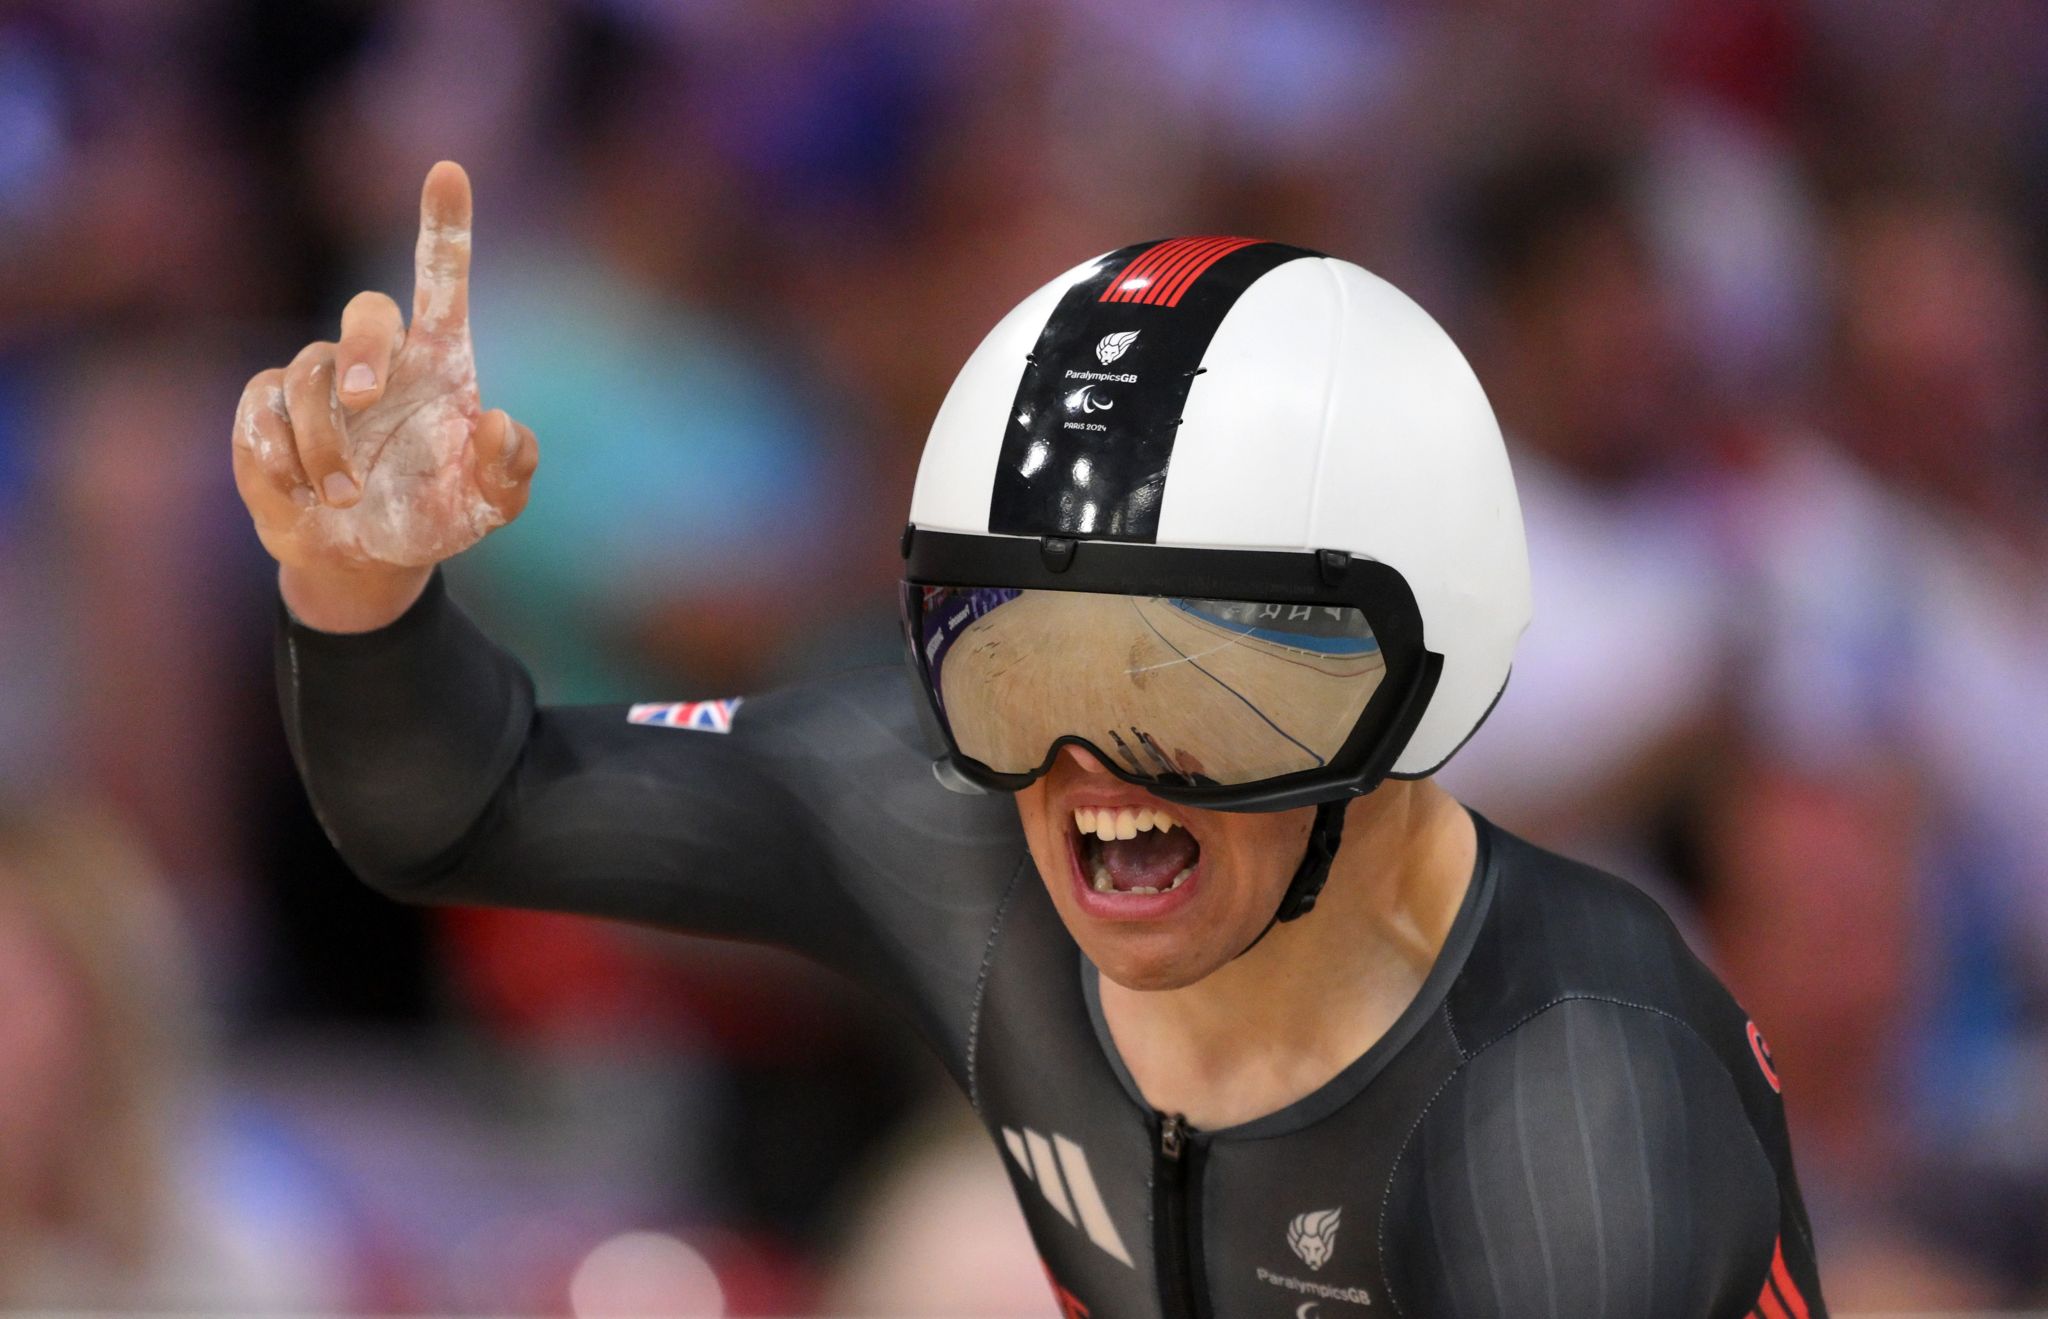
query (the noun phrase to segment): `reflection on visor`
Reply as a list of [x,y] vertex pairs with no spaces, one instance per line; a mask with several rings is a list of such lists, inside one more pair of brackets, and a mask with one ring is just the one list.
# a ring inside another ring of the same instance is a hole
[[1053,591],[925,586],[917,589],[918,638],[936,700],[960,751],[998,773],[1021,774],[1038,769],[1055,739],[1076,735],[1138,777],[1187,783],[1242,784],[1321,767],[1340,751],[1385,673],[1382,657],[1364,613],[1353,607]]

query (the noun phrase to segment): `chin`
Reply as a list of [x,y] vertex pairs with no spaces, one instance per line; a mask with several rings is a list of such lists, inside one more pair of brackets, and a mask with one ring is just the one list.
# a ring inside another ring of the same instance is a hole
[[1198,982],[1209,974],[1206,970],[1192,973],[1178,968],[1147,966],[1126,967],[1120,966],[1105,966],[1098,962],[1097,967],[1103,977],[1128,990],[1143,992],[1161,992],[1182,989]]
[[1138,932],[1122,928],[1092,929],[1069,915],[1066,920],[1069,932],[1102,975],[1125,989],[1152,992],[1182,989],[1205,978],[1230,959],[1229,951],[1207,947],[1213,940],[1197,940],[1191,932],[1148,931]]

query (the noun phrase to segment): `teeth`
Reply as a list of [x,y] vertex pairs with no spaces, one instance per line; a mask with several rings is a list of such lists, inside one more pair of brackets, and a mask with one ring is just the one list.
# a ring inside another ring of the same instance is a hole
[[1177,822],[1163,812],[1145,808],[1107,808],[1081,807],[1074,810],[1074,820],[1077,831],[1084,836],[1092,835],[1104,841],[1134,838],[1138,833],[1154,830],[1166,833],[1177,827]]
[[1116,888],[1106,868],[1099,864],[1094,869],[1092,885],[1097,893],[1120,893],[1126,895],[1154,895],[1176,891],[1191,875],[1194,867],[1183,868],[1164,889],[1150,886],[1137,886],[1123,891]]

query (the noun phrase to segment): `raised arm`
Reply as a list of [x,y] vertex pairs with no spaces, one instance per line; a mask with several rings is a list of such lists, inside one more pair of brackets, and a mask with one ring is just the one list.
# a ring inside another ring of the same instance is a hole
[[281,703],[292,750],[322,824],[361,878],[395,898],[570,911],[789,946],[870,979],[886,974],[877,924],[899,920],[874,892],[903,853],[891,822],[861,800],[915,783],[920,757],[901,675],[869,672],[754,697],[740,706],[712,702],[683,727],[631,722],[624,706],[537,707],[525,670],[472,625],[435,576],[401,618],[374,632],[336,635],[281,617],[277,651]]
[[409,328],[390,297],[364,292],[348,304],[338,341],[309,344],[287,368],[259,373],[241,399],[233,439],[236,479],[265,547],[280,561],[279,685],[291,746],[323,826],[362,877],[397,897],[583,912],[792,946],[871,980],[910,979],[919,997],[952,1000],[959,969],[904,949],[912,930],[961,934],[929,957],[976,965],[988,913],[990,877],[1007,875],[1022,851],[1007,801],[970,802],[937,789],[918,739],[908,686],[899,673],[869,674],[751,699],[738,716],[701,731],[631,724],[625,707],[542,709],[520,664],[485,638],[447,597],[433,568],[520,514],[538,458],[532,434],[480,400],[467,320],[471,206],[467,176],[446,162],[430,172],[423,190],[416,289]]

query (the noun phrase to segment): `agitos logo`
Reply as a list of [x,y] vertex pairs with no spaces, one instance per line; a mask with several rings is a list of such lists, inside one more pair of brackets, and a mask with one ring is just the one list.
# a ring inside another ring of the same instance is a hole
[[1094,385],[1088,385],[1068,395],[1065,401],[1069,410],[1090,413],[1111,410],[1115,405],[1114,400],[1098,397],[1094,391],[1101,387]]

